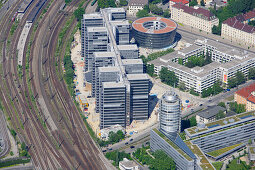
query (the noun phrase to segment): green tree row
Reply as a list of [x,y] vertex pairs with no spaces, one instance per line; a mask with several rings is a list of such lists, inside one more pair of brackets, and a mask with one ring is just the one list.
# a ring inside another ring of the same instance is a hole
[[109,132],[109,136],[107,141],[99,139],[97,140],[98,144],[102,147],[107,146],[107,145],[116,143],[124,139],[125,138],[125,134],[120,130],[115,133],[113,132]]
[[228,86],[229,88],[233,88],[237,86],[246,82],[246,79],[243,73],[239,71],[238,70],[234,77],[228,79]]
[[202,91],[202,94],[201,94],[203,98],[206,97],[210,96],[211,95],[216,95],[223,91],[223,88],[221,87],[221,83],[222,82],[218,81],[216,82],[215,82],[213,86],[206,89]]
[[161,80],[161,82],[162,82],[173,87],[177,87],[178,83],[178,79],[174,72],[173,71],[169,71],[166,67],[163,67],[160,72],[159,76]]
[[[211,63],[212,62],[211,57],[211,53],[210,55],[207,51],[206,55],[202,54],[199,56],[193,56],[189,57],[187,62],[185,64],[186,67],[191,68],[192,68],[197,66],[202,67],[206,65]],[[181,58],[179,58],[178,61],[179,64],[183,65],[183,59]]]
[[106,158],[113,161],[113,165],[116,166],[118,166],[120,161],[121,161],[125,158],[126,158],[130,160],[132,160],[132,159],[129,153],[125,153],[124,151],[120,152],[118,151],[114,151],[112,152],[107,152],[105,156],[106,156]]
[[246,111],[246,107],[245,106],[247,105],[243,104],[237,104],[237,102],[231,102],[229,103],[230,109],[231,110],[237,113],[242,113]]

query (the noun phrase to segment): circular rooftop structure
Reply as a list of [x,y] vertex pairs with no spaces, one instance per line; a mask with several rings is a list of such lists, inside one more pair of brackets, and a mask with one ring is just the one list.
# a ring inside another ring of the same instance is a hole
[[134,37],[137,42],[139,46],[147,48],[157,49],[164,48],[171,46],[174,42],[177,28],[177,24],[172,20],[166,18],[158,17],[146,17],[135,20],[132,24],[132,28]]

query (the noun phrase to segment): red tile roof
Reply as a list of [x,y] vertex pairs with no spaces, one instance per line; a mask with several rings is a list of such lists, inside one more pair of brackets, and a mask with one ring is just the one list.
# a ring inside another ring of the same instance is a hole
[[247,24],[242,23],[242,21],[238,19],[240,19],[239,15],[238,17],[229,18],[223,22],[223,24],[227,24],[229,26],[237,29],[248,33],[252,33],[255,32],[255,27],[251,26]]
[[188,4],[190,2],[187,0],[169,0],[176,3]]
[[255,103],[255,96],[254,96],[251,94],[254,90],[255,92],[255,83],[253,84],[252,84],[241,89],[236,92],[236,94],[240,95],[241,96],[244,98],[245,98],[249,101]]
[[196,8],[186,6],[180,3],[177,3],[172,6],[172,7],[180,9],[184,9],[182,10],[186,13],[188,13],[195,16],[202,16],[202,18],[203,18],[210,21],[211,20],[215,19],[216,18],[215,15],[208,10],[204,9],[199,7],[195,9]]

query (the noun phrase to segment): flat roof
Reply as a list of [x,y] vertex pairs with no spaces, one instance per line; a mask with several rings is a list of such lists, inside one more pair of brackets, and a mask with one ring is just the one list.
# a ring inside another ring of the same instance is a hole
[[123,66],[124,65],[137,64],[141,64],[142,66],[143,62],[142,59],[122,59]]
[[113,20],[109,22],[113,25],[129,25],[131,24],[127,21],[129,20],[124,19],[126,20]]
[[116,57],[115,53],[113,52],[94,52],[94,56],[97,57]]
[[[177,29],[177,25],[173,20],[165,18],[159,17],[145,17],[143,18],[142,18],[135,20],[132,24],[133,29],[137,30],[137,31],[146,33],[155,34],[161,34],[173,31],[173,30]],[[165,24],[165,27],[161,29],[154,29],[153,32],[149,31],[151,30],[144,27],[144,23],[146,23],[147,22],[161,22]]]
[[138,50],[138,48],[136,44],[129,44],[125,45],[119,45],[117,46],[120,51],[123,50]]
[[125,9],[123,8],[107,8],[105,9],[111,12],[111,13],[118,12],[125,12]]
[[104,89],[105,88],[114,88],[125,87],[125,86],[123,82],[104,82],[102,84]]
[[214,106],[210,107],[204,110],[199,112],[198,114],[199,116],[207,119],[212,117],[218,114],[220,110],[221,111],[226,111],[226,108],[219,106]]
[[98,67],[98,71],[101,72],[119,72],[120,71],[119,67],[115,66],[112,66],[108,67]]
[[102,19],[102,15],[99,13],[93,13],[89,14],[83,14],[83,19]]
[[127,74],[128,81],[129,80],[142,80],[149,79],[148,75],[146,74]]
[[87,31],[90,32],[107,32],[107,28],[105,27],[87,27]]

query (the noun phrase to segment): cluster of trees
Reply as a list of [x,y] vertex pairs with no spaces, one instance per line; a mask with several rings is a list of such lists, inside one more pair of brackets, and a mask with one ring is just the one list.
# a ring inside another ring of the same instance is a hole
[[255,78],[255,68],[253,67],[254,68],[250,68],[248,72],[248,79],[250,79],[254,80]]
[[117,133],[111,132],[109,133],[109,137],[108,140],[104,141],[106,140],[97,139],[98,144],[102,147],[107,146],[107,145],[116,143],[120,141],[125,138],[125,134],[120,130],[116,132]]
[[173,71],[169,71],[166,67],[163,67],[160,72],[159,76],[161,80],[161,82],[162,82],[173,87],[177,86],[178,84],[178,79],[174,72]]
[[118,6],[122,7],[123,6],[127,6],[128,5],[128,1],[126,0],[120,0],[118,4]]
[[197,96],[199,96],[199,92],[198,94],[194,89],[195,88],[191,88],[190,90],[190,94]]
[[101,8],[116,7],[115,0],[98,0],[98,9],[97,10]]
[[[212,62],[211,57],[211,53],[210,55],[207,51],[206,55],[203,54],[199,56],[193,56],[189,57],[187,62],[185,64],[186,67],[191,68],[195,67],[197,66],[202,67]],[[178,61],[179,64],[183,64],[183,62],[181,58]]]
[[65,0],[65,3],[68,4],[73,0]]
[[146,64],[145,67],[147,75],[148,74],[152,77],[154,77],[155,76],[154,71],[154,64]]
[[237,71],[237,74],[236,72],[235,77],[229,78],[228,81],[228,86],[229,88],[233,88],[237,86],[246,82],[246,79],[243,73],[239,71]]
[[150,13],[157,15],[158,15],[168,18],[170,17],[170,11],[168,9],[164,10],[156,5],[156,1],[154,1],[148,5],[145,5],[143,10],[139,10],[136,15],[139,18],[146,17],[150,15]]
[[216,116],[216,120],[220,120],[219,119],[225,118],[226,115],[225,115],[224,111],[220,110],[217,114]]
[[198,4],[197,0],[192,0],[189,2],[189,6],[194,6],[198,5]]
[[17,135],[16,131],[14,129],[10,129],[10,132],[12,136],[16,139],[16,135]]
[[7,167],[15,165],[29,163],[30,161],[30,159],[26,159],[20,158],[18,159],[9,159],[8,161],[8,159],[4,161],[1,161],[0,164],[0,168],[5,167]]
[[221,102],[217,104],[219,105],[217,106],[220,106],[226,108],[225,102]]
[[237,113],[242,113],[246,111],[246,107],[245,106],[247,105],[243,104],[237,104],[237,102],[231,102],[229,103],[230,109],[231,110]]
[[221,23],[227,19],[231,17],[237,16],[236,15],[241,13],[245,13],[255,8],[255,1],[253,0],[228,0],[228,5],[224,7],[222,7],[217,10],[215,9],[217,8],[212,8],[210,9],[212,13],[213,13],[218,17],[220,22],[219,26],[216,33],[216,28],[214,28],[214,32],[213,33],[221,34],[219,27],[220,28],[221,28]]
[[126,158],[130,160],[132,160],[132,159],[129,153],[125,153],[124,151],[120,152],[118,151],[114,151],[112,152],[107,152],[105,156],[106,156],[106,158],[113,161],[113,165],[116,166],[118,166],[120,161],[121,161],[125,158]]
[[19,156],[22,157],[30,157],[30,154],[29,156],[27,148],[24,142],[22,142],[21,147],[21,149],[19,149]]
[[195,116],[192,116],[191,118],[184,120],[181,121],[181,131],[185,130],[184,129],[192,127],[197,125],[197,122]]
[[142,146],[142,148],[138,148],[133,154],[135,158],[139,160],[142,164],[144,164],[148,165],[151,170],[172,170],[176,169],[176,166],[172,158],[169,157],[164,151],[160,150],[156,151],[153,153],[151,154],[153,155],[155,159],[154,159],[145,151],[150,148],[148,147],[150,146],[146,147]]
[[69,88],[72,89],[74,86],[73,80],[74,78],[74,70],[73,63],[71,59],[71,55],[65,55],[64,58],[63,62],[64,64],[65,71],[64,78]]
[[74,16],[75,16],[78,22],[78,26],[81,31],[81,21],[83,17],[83,14],[85,14],[85,8],[82,8],[80,5],[74,12]]
[[247,24],[253,26],[255,27],[255,21],[253,21],[255,20],[251,21]]
[[205,90],[203,90],[201,96],[202,94],[203,99],[205,97],[207,97],[211,95],[216,95],[223,91],[223,88],[221,86],[221,82],[220,81],[216,81],[218,82],[214,83],[214,85],[210,87]]

